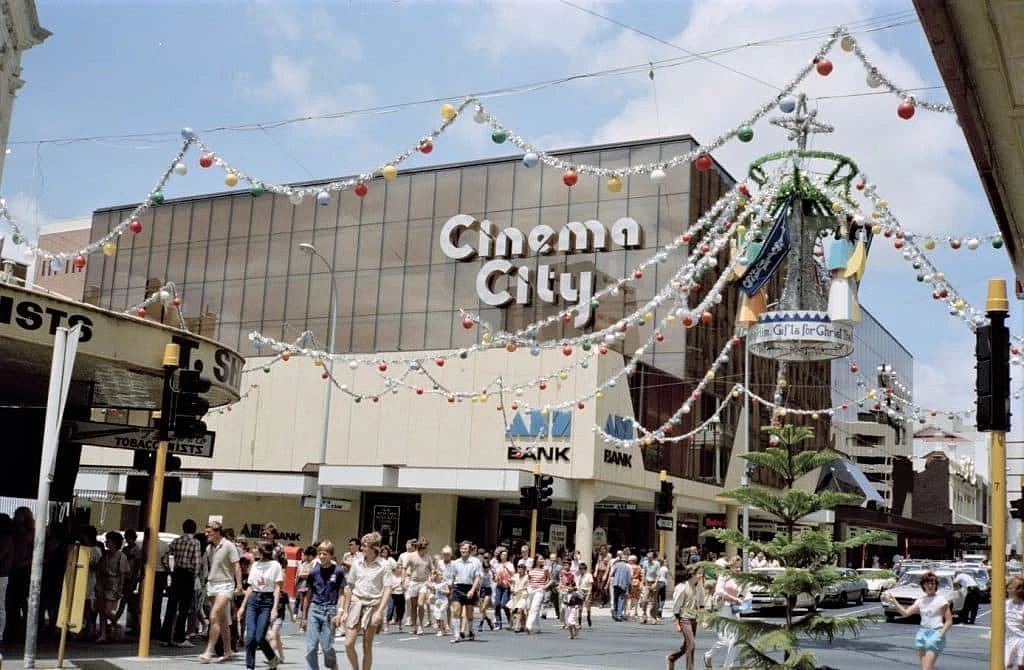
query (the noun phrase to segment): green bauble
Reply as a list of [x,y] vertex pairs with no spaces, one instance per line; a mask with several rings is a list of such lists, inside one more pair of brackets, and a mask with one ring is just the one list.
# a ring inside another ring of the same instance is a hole
[[468,352],[464,351],[461,351],[459,354],[459,358],[462,359],[467,359],[468,355]]
[[998,249],[1002,248],[1003,244],[1003,239],[997,236],[991,240],[991,244],[994,249]]
[[581,345],[582,349],[585,351],[589,351],[591,348],[591,343],[588,341],[584,340]]
[[753,138],[754,132],[751,126],[747,125],[741,125],[737,130],[737,138],[742,142],[750,142]]
[[259,183],[254,183],[250,188],[250,194],[254,197],[260,197],[265,193],[265,189],[263,185]]
[[494,130],[491,137],[493,142],[499,144],[504,143],[507,138],[507,133],[503,130]]
[[922,273],[918,273],[916,277],[917,281],[920,282],[924,282],[924,276]]
[[265,366],[264,365],[262,369],[264,373],[269,373],[271,369],[269,365]]
[[913,269],[917,270],[921,270],[922,265],[920,261],[914,261],[912,264]]
[[156,190],[151,196],[150,201],[154,204],[158,205],[163,204],[164,200],[164,195],[161,190]]

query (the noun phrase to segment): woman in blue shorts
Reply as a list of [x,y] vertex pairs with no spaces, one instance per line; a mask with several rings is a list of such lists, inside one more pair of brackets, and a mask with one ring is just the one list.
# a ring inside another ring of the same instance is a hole
[[900,605],[892,595],[886,594],[886,602],[897,609],[901,617],[908,617],[918,613],[921,617],[920,628],[915,637],[915,646],[917,650],[922,670],[931,670],[935,668],[938,656],[942,653],[945,645],[945,637],[953,622],[950,604],[945,598],[937,593],[939,579],[934,572],[928,571],[922,575],[919,581],[924,595],[905,608]]

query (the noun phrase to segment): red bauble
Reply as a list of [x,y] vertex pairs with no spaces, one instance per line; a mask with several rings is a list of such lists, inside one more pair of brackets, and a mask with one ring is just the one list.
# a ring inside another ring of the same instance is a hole
[[141,232],[143,227],[141,222],[137,219],[132,219],[128,226],[132,233],[137,234]]
[[894,234],[892,229],[890,228],[885,228],[883,232],[884,236],[887,238],[891,238]]
[[386,372],[388,368],[387,363],[385,362],[380,362],[378,366],[378,370],[381,372]]
[[693,399],[698,399],[701,397],[702,393],[699,389],[698,390],[694,390],[691,395]]
[[710,246],[707,244],[702,244],[700,248],[700,252],[705,255],[709,253],[710,251]]
[[701,319],[702,323],[707,324],[711,323],[713,319],[712,313],[708,311],[704,311],[701,315],[700,319]]
[[881,403],[877,403],[877,401],[874,406],[874,410],[876,411],[880,411],[881,409]]
[[211,167],[214,161],[214,158],[212,154],[203,154],[199,160],[199,165],[203,168],[207,168]]
[[562,180],[564,184],[568,187],[572,187],[577,183],[578,179],[578,173],[572,169],[567,169],[563,174]]
[[514,411],[518,410],[519,405],[518,404],[518,403],[514,401],[511,405],[511,409]]
[[424,390],[422,387],[418,387],[415,389],[415,393],[418,395],[422,396],[424,394]]
[[687,315],[682,318],[681,322],[683,326],[688,328],[694,326],[694,321],[691,315]]
[[681,241],[685,244],[689,244],[692,240],[692,236],[688,233],[684,233],[681,237]]
[[1010,351],[1012,355],[1017,355],[1020,353],[1020,349],[1017,347],[1012,347],[1011,346]]
[[700,154],[695,161],[695,165],[698,171],[709,171],[713,166],[713,162],[711,158],[708,154]]
[[547,385],[545,381],[541,381],[538,385],[539,390],[544,391],[547,387]]
[[608,347],[602,344],[598,346],[598,351],[600,355],[606,355],[608,352]]
[[505,347],[507,352],[512,353],[513,353],[517,350],[517,346],[515,342],[508,342]]
[[449,404],[454,404],[456,399],[455,398],[454,396],[450,395],[449,395],[447,399]]
[[861,190],[861,191],[865,189],[866,185],[864,181],[858,181],[855,186],[857,190]]
[[825,58],[819,58],[816,63],[815,67],[819,75],[824,76],[828,76],[833,70],[833,63],[829,59]]
[[322,379],[329,379],[330,375],[328,371],[324,370],[321,374]]
[[745,197],[750,197],[750,192],[748,187],[746,183],[741,183],[738,187],[739,193]]
[[573,320],[573,316],[572,312],[566,312],[566,313],[562,315],[562,319],[563,323],[568,324],[570,324]]
[[671,436],[674,432],[674,427],[670,424],[665,424],[663,427],[663,431],[665,435]]
[[281,360],[285,361],[289,360],[291,356],[290,351],[286,350],[281,352],[280,356]]
[[358,182],[353,188],[354,194],[359,197],[363,197],[367,194],[368,190],[367,185],[363,182]]
[[961,243],[959,239],[954,239],[950,240],[950,247],[955,250],[959,249],[961,245]]
[[432,141],[428,140],[423,140],[420,144],[418,148],[421,154],[426,154],[431,153],[434,147]]
[[849,409],[848,408],[848,404],[844,403],[840,405],[840,409],[845,410]]
[[948,297],[948,290],[945,288],[943,288],[938,291],[938,294],[940,299],[944,299]]
[[435,358],[435,362],[438,367],[443,367],[445,363],[445,359],[440,357],[436,359]]
[[738,336],[733,336],[731,342],[733,346],[738,346],[742,343],[742,339]]
[[907,120],[911,119],[914,115],[916,111],[916,107],[914,103],[905,100],[898,105],[897,112],[898,116],[902,119]]
[[855,363],[851,363],[849,368],[852,375],[858,373],[859,369],[858,365]]
[[462,320],[462,324],[463,328],[468,330],[473,328],[475,324],[474,320],[472,318],[467,316]]
[[579,410],[583,410],[585,407],[585,405],[582,401],[578,403],[577,406]]
[[373,396],[372,401],[374,403],[378,403],[379,401],[379,396]]
[[896,239],[893,244],[894,244],[894,248],[898,250],[899,249],[903,248],[904,244],[903,240],[899,239]]
[[180,297],[176,296],[172,299],[172,304],[176,307],[180,307],[182,303],[182,301]]
[[567,345],[563,347],[562,351],[563,355],[567,356],[571,356],[573,352],[573,350],[571,346]]
[[147,313],[145,307],[141,307],[136,310],[136,312],[137,316],[141,317],[145,317]]
[[664,334],[660,332],[659,332],[655,334],[655,338],[657,342],[663,342],[665,338]]
[[643,278],[643,271],[638,269],[634,271],[634,278],[638,280]]
[[73,259],[73,264],[76,269],[83,269],[86,264],[86,258],[82,255],[78,255]]

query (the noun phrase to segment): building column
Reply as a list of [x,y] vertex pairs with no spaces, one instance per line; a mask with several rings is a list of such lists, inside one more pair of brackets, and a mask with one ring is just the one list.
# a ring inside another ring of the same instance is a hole
[[428,539],[431,543],[431,554],[439,553],[441,547],[456,541],[455,534],[458,496],[446,494],[423,494],[421,498],[420,511],[420,536]]
[[574,544],[575,549],[580,552],[581,559],[592,568],[593,550],[593,532],[595,493],[595,483],[591,480],[578,480],[576,490],[576,526]]
[[[732,505],[728,505],[726,508],[726,528],[730,530],[739,531],[739,507]],[[737,546],[728,542],[725,546],[725,551],[727,556],[730,557],[737,555]]]

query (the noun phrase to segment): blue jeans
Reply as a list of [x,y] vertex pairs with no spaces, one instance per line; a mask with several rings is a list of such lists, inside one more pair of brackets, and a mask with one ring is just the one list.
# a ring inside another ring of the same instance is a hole
[[255,657],[257,646],[261,649],[269,662],[277,656],[266,637],[272,613],[273,603],[273,593],[252,592],[249,596],[246,607],[245,618],[245,638],[246,668],[255,668]]
[[628,588],[624,589],[617,586],[613,586],[613,605],[612,609],[613,619],[620,622],[623,618],[626,598],[628,594]]
[[335,627],[331,619],[338,613],[336,605],[326,605],[311,603],[307,616],[306,650],[307,670],[319,670],[317,649],[318,645],[323,649],[324,657],[324,665],[328,668],[337,668],[337,662],[334,647]]
[[506,609],[510,598],[510,587],[496,584],[494,588],[494,600],[495,618],[498,625],[502,626],[502,614],[504,609]]

